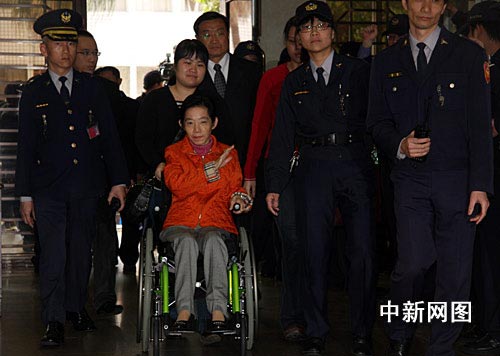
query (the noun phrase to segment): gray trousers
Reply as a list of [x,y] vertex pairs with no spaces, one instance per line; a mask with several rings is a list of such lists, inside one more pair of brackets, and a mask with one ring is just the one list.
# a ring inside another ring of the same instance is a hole
[[230,235],[227,231],[214,227],[190,228],[183,226],[174,226],[161,231],[160,240],[172,242],[175,255],[176,274],[175,281],[175,293],[177,310],[187,310],[196,316],[196,309],[194,305],[194,296],[197,273],[197,263],[199,252],[203,255],[204,274],[207,290],[206,301],[209,312],[219,310],[227,317],[228,284],[227,277],[228,252],[224,240]]

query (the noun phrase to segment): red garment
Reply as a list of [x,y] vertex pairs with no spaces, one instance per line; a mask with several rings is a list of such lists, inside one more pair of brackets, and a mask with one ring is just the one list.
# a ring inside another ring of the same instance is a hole
[[219,170],[220,179],[214,182],[208,183],[205,175],[204,164],[217,160],[228,146],[218,142],[212,135],[213,145],[207,156],[196,155],[187,137],[177,143],[167,147],[165,151],[165,157],[166,165],[164,171],[165,184],[172,193],[172,203],[162,229],[172,226],[186,226],[192,228],[199,226],[204,227],[217,227],[237,235],[237,230],[229,206],[232,194],[237,191],[246,192],[242,187],[242,175],[236,149],[230,153],[232,160]]
[[257,94],[256,103],[253,116],[251,133],[244,172],[245,179],[255,179],[258,162],[261,156],[264,145],[267,144],[265,156],[267,158],[269,151],[269,143],[271,139],[272,130],[274,126],[276,111],[280,96],[282,85],[289,72],[286,62],[265,72],[261,79]]

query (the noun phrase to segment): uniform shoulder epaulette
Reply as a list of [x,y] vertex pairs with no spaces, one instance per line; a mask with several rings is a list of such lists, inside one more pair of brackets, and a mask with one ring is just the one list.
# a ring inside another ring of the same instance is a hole
[[42,77],[42,74],[38,74],[28,79],[26,83],[23,86],[27,87],[32,85],[40,81]]

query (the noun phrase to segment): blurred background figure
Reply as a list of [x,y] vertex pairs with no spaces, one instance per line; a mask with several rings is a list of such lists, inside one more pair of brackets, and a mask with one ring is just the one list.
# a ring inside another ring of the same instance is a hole
[[257,63],[260,67],[263,72],[265,68],[265,54],[264,52],[257,42],[253,41],[243,41],[245,42],[240,42],[237,46],[234,51],[234,55],[241,58]]
[[145,96],[146,95],[153,90],[163,87],[165,83],[165,79],[158,70],[154,70],[149,72],[144,76],[143,83],[143,87],[144,91],[141,96],[137,97],[136,100],[141,104]]
[[408,15],[404,14],[398,14],[391,18],[391,19],[387,25],[387,29],[382,34],[383,38],[385,38],[387,45],[390,46],[394,45],[399,39],[402,36],[409,33],[409,24]]

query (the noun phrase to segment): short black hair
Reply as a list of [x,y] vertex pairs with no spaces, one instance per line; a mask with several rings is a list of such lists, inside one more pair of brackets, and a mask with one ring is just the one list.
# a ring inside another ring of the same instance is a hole
[[94,36],[88,31],[83,29],[79,29],[77,32],[79,37],[81,36],[90,38],[94,39]]
[[492,22],[488,21],[486,22],[472,22],[470,25],[470,31],[472,31],[477,28],[478,25],[482,25],[488,36],[491,40],[498,42],[500,42],[500,21],[496,21]]
[[111,72],[114,77],[118,80],[122,77],[121,76],[120,72],[116,67],[110,66],[103,66],[105,67],[101,67],[96,70],[95,69],[94,75],[97,76],[104,72]]
[[191,108],[196,107],[203,107],[207,109],[208,115],[213,122],[216,116],[215,112],[215,108],[213,103],[209,97],[199,94],[195,93],[187,97],[183,102],[181,109],[181,123],[184,124],[185,116],[186,111]]
[[177,64],[181,59],[186,58],[190,58],[194,56],[203,61],[207,66],[209,56],[208,51],[204,44],[198,40],[192,39],[185,39],[179,43],[176,47],[174,55],[174,64]]
[[199,27],[202,22],[220,19],[224,22],[226,29],[227,32],[229,32],[229,21],[227,17],[217,12],[211,11],[204,13],[196,19],[196,20],[193,26],[194,31],[196,35],[198,35]]
[[283,33],[284,35],[284,40],[286,41],[288,37],[290,31],[292,27],[297,27],[297,20],[296,16],[293,16],[286,22]]

